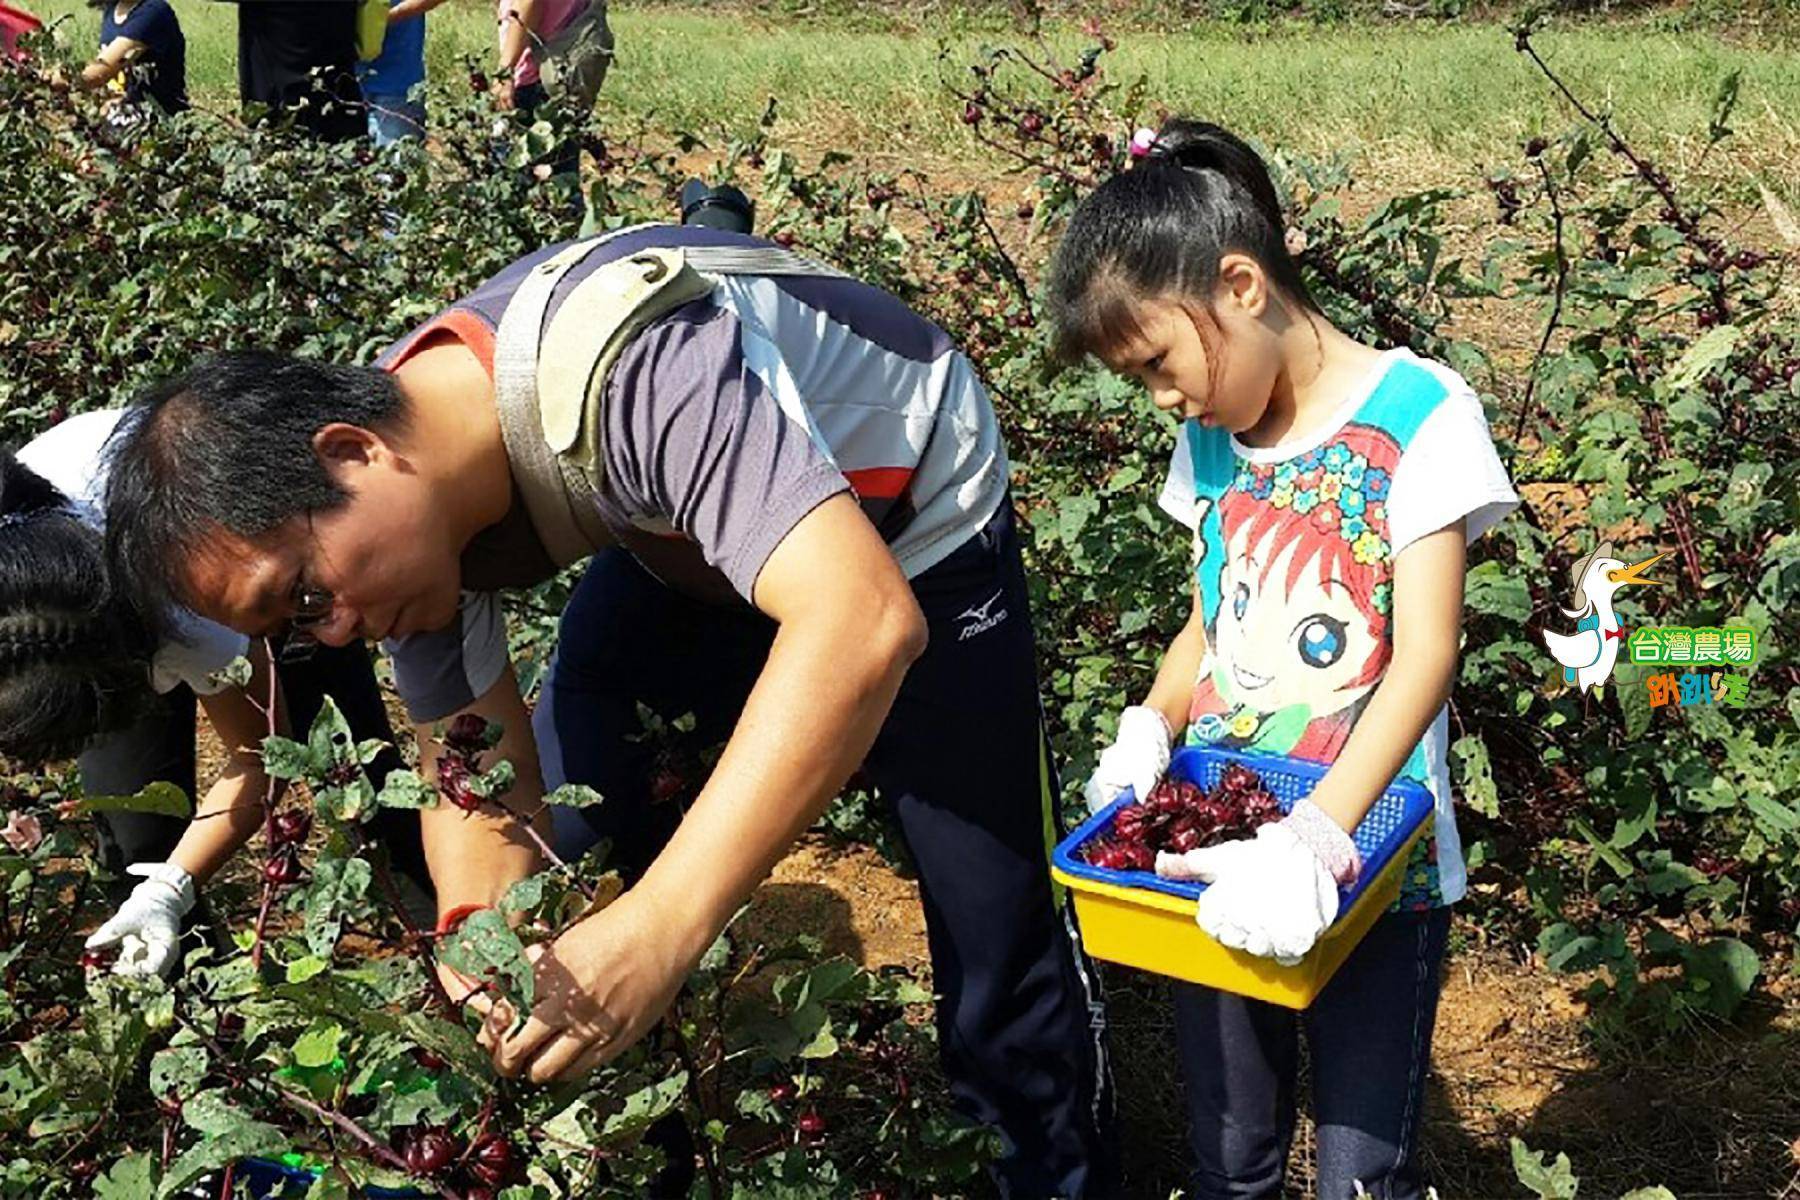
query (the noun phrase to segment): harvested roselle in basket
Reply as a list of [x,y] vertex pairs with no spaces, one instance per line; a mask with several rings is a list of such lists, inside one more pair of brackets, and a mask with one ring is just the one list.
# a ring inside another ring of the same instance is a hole
[[1088,841],[1081,849],[1081,856],[1088,864],[1110,870],[1153,870],[1158,851],[1181,853],[1253,835],[1260,825],[1283,817],[1277,800],[1253,770],[1239,763],[1228,765],[1216,786],[1207,790],[1188,780],[1165,778],[1147,796],[1118,810],[1107,832]]

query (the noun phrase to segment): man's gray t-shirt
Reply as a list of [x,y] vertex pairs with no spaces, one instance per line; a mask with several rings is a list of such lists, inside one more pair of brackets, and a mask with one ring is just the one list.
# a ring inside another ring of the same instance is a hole
[[[711,293],[654,322],[625,348],[609,377],[604,398],[600,515],[611,536],[672,588],[703,599],[742,604],[775,547],[819,502],[851,490],[910,578],[927,570],[977,532],[1005,499],[1007,466],[995,416],[971,365],[941,330],[877,287],[838,277],[722,276]],[[471,542],[462,559],[464,598],[459,620],[451,628],[390,641],[399,688],[414,721],[434,721],[465,707],[495,684],[508,661],[496,589],[537,583],[555,572],[516,495],[509,517]],[[534,265],[566,248],[558,244],[520,261],[397,344],[379,362],[391,371],[435,338],[459,339],[492,371],[494,331],[519,282]],[[546,325],[569,292],[597,266],[649,247],[767,244],[753,238],[692,227],[656,227],[617,236],[570,271],[553,294]]]

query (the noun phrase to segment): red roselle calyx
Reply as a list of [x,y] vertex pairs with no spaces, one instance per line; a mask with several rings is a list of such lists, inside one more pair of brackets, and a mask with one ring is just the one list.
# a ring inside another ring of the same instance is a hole
[[447,754],[439,758],[437,766],[437,784],[440,794],[451,803],[465,812],[474,811],[481,807],[483,799],[474,789],[472,774],[466,760],[451,754]]
[[518,1157],[512,1142],[502,1134],[488,1133],[477,1140],[472,1149],[466,1169],[484,1183],[497,1187],[504,1183],[514,1172],[518,1165]]
[[273,843],[278,847],[303,843],[310,832],[312,827],[312,816],[302,809],[290,807],[276,811],[271,824],[271,834]]
[[277,886],[285,886],[298,883],[303,876],[303,869],[295,847],[291,845],[282,847],[264,863],[263,876],[266,881]]

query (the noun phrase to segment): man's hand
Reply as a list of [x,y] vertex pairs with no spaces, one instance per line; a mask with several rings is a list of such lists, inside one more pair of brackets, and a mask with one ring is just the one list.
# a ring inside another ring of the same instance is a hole
[[514,1035],[506,1036],[515,1016],[509,1004],[480,999],[475,1006],[488,1017],[478,1040],[492,1053],[499,1073],[540,1083],[578,1077],[606,1063],[642,1038],[669,1009],[691,966],[665,927],[672,915],[640,900],[639,893],[628,892],[602,911],[568,929],[548,947],[533,946],[536,998],[532,1015]]

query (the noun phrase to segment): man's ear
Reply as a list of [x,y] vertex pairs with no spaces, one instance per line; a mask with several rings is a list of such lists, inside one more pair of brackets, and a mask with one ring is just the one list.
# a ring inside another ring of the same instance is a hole
[[314,453],[329,474],[340,484],[348,482],[347,476],[361,469],[372,466],[391,456],[392,452],[380,435],[364,427],[335,421],[322,427],[313,435],[312,444]]
[[1252,319],[1260,319],[1270,303],[1271,286],[1262,265],[1249,255],[1233,252],[1223,256],[1220,263],[1218,300],[1235,308]]

